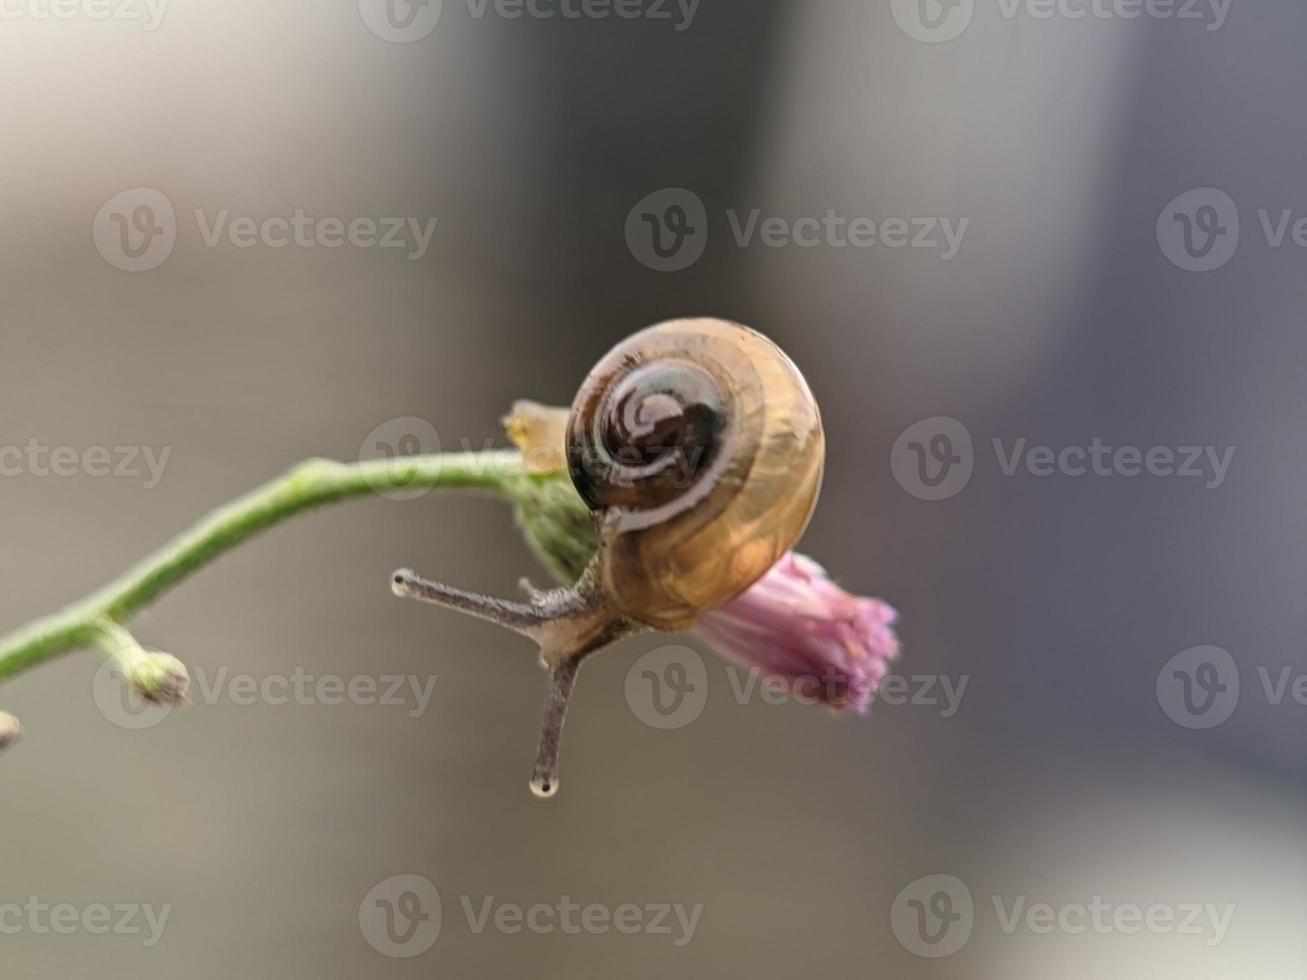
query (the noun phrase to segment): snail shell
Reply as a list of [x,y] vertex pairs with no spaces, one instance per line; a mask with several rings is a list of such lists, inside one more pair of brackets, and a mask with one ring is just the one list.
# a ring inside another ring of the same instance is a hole
[[585,380],[573,404],[567,431],[567,462],[576,489],[595,514],[600,543],[594,566],[603,590],[624,617],[669,632],[689,628],[701,614],[723,604],[759,580],[800,538],[815,505],[823,473],[824,439],[818,407],[801,373],[777,346],[757,332],[739,324],[707,318],[668,321],[635,334],[609,352]]

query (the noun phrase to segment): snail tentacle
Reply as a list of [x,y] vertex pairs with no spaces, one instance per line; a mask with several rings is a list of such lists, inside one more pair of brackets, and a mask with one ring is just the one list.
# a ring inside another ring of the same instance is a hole
[[542,798],[552,797],[557,791],[559,784],[559,760],[562,731],[570,698],[582,658],[574,657],[551,670],[549,683],[542,718],[535,765],[530,782],[531,792]]
[[396,595],[455,609],[491,622],[524,635],[532,636],[534,630],[539,628],[543,616],[535,606],[472,593],[423,578],[412,570],[403,569],[393,573],[392,589]]
[[534,584],[529,577],[523,577],[518,580],[518,590],[531,604],[536,604],[544,602],[547,597],[548,590],[541,589]]
[[457,610],[514,631],[535,641],[540,648],[543,662],[550,670],[644,628],[624,618],[611,604],[592,576],[588,574],[571,587],[549,590],[532,589],[531,602],[525,603],[469,592],[423,578],[412,570],[404,569],[394,573],[391,586],[396,595]]
[[471,593],[423,578],[407,568],[394,573],[391,586],[397,595],[451,608],[494,623],[531,638],[539,645],[542,665],[549,671],[549,685],[541,724],[536,761],[530,784],[535,795],[548,798],[557,792],[561,734],[569,700],[581,662],[586,655],[644,627],[621,617],[599,588],[593,575],[588,574],[572,587],[541,591],[522,578],[518,587],[530,597],[530,604]]

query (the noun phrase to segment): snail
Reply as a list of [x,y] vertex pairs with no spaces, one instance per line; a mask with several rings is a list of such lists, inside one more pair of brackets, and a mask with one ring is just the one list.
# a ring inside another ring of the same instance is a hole
[[531,788],[540,797],[556,793],[559,742],[569,696],[582,658],[624,636],[648,629],[673,632],[690,629],[699,616],[726,603],[753,585],[797,542],[814,510],[824,469],[824,437],[818,408],[803,376],[779,347],[750,328],[724,320],[699,318],[668,321],[638,332],[612,349],[584,380],[565,421],[538,417],[529,422],[542,431],[564,433],[566,465],[575,488],[591,512],[600,545],[579,581],[565,589],[539,590],[523,579],[524,603],[467,593],[402,570],[392,578],[395,594],[454,608],[509,628],[536,641],[551,678]]

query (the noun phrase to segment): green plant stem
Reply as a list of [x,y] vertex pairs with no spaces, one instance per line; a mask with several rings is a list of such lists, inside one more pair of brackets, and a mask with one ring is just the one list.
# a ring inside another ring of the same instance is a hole
[[345,463],[321,459],[306,460],[276,480],[209,514],[193,527],[93,595],[0,639],[0,682],[58,655],[86,646],[99,646],[112,653],[114,627],[161,596],[164,592],[242,542],[295,515],[329,503],[376,492],[422,489],[463,489],[493,492],[513,501],[535,480],[524,471],[520,455],[515,450],[406,457],[401,459]]

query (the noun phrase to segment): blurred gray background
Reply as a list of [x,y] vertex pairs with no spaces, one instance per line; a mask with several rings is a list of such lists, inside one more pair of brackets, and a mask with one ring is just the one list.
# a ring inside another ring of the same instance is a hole
[[[360,500],[295,520],[239,549],[137,618],[134,632],[207,676],[436,677],[430,706],[238,703],[224,693],[140,732],[112,725],[92,697],[97,655],[81,652],[6,683],[0,706],[24,719],[29,738],[0,762],[0,902],[172,906],[161,940],[0,924],[0,965],[6,977],[473,977],[1300,978],[1307,967],[1307,875],[1302,750],[1307,714],[1291,685],[1306,670],[1302,420],[1307,403],[1303,248],[1269,243],[1258,212],[1305,214],[1307,8],[1245,2],[1166,19],[1131,7],[978,3],[704,1],[695,8],[627,4],[639,17],[562,17],[448,0],[441,9],[363,2],[173,0],[156,25],[20,0],[0,22],[0,337],[0,445],[171,448],[163,478],[5,475],[0,625],[16,626],[89,592],[204,513],[310,455],[357,459],[371,433],[399,418],[428,419],[447,450],[501,439],[497,418],[517,396],[564,404],[601,353],[636,328],[676,315],[723,314],[768,332],[803,366],[825,412],[830,452],[823,502],[803,543],[850,591],[881,596],[901,610],[902,674],[968,684],[959,706],[882,702],[863,720],[735,696],[722,662],[704,648],[709,698],[696,722],[666,732],[644,724],[622,693],[640,654],[679,639],[640,636],[593,659],[582,674],[565,741],[562,794],[543,803],[526,791],[544,682],[524,641],[476,621],[392,598],[386,576],[398,565],[499,595],[534,566],[501,503],[437,492],[415,501]],[[1226,479],[1004,474],[991,441],[1053,446],[1236,447]],[[956,256],[927,248],[738,245],[726,210],[744,216],[968,219]],[[430,249],[205,244],[204,225],[224,209],[234,217],[438,218]],[[694,936],[479,931],[463,911],[491,904],[703,905]],[[1002,926],[1017,900],[1063,909],[1099,898],[1112,905],[1234,907],[1224,934]],[[910,424],[942,415],[959,420],[975,442],[972,480],[949,500],[925,501],[894,477],[891,448]],[[397,874],[428,878],[443,899],[440,937],[418,956],[384,956],[359,922],[365,895]],[[1167,203],[1194,188],[1219,188],[1236,203],[1242,239],[1228,263],[1204,273],[1180,269],[1157,226],[1180,228]],[[638,201],[667,187],[691,191],[707,210],[702,256],[679,271],[656,271],[626,221]],[[1227,650],[1237,666],[1239,701],[1217,727],[1192,728],[1158,687],[1177,653],[1206,644]],[[132,188],[153,188],[175,207],[176,247],[150,270],[123,272],[101,209]],[[949,957],[925,958],[897,915],[923,875],[956,877],[974,899],[971,938]]]

